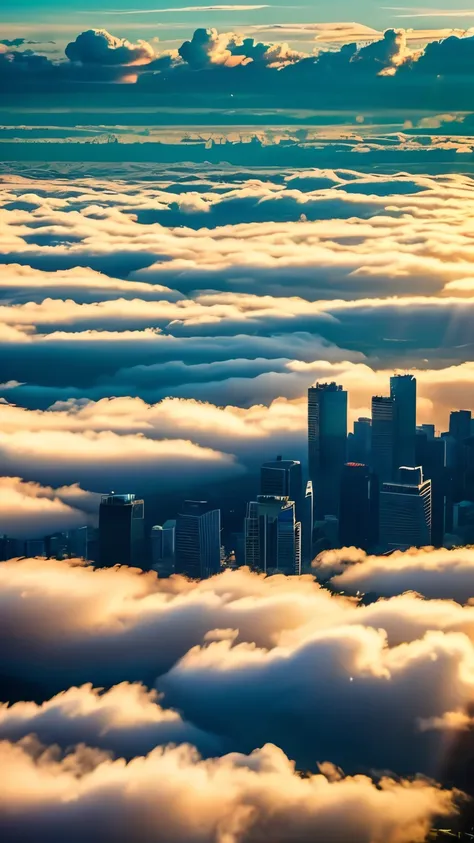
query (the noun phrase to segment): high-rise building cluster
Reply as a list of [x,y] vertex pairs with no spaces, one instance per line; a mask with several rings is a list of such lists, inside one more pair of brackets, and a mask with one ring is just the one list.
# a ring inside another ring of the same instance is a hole
[[223,533],[220,508],[204,500],[185,500],[172,519],[145,529],[145,502],[131,494],[108,494],[101,497],[98,531],[87,527],[21,543],[3,536],[0,548],[1,558],[17,555],[81,556],[102,566],[129,565],[152,569],[166,577],[175,572],[193,578],[206,578],[220,571],[223,566],[245,566],[267,573],[297,574],[310,568],[312,559],[323,549],[354,546],[370,552],[385,553],[416,546],[466,544],[474,541],[474,424],[469,410],[457,410],[450,413],[449,430],[437,435],[434,424],[416,425],[417,387],[413,374],[396,374],[391,377],[389,394],[372,396],[370,417],[359,417],[348,434],[348,393],[337,383],[317,383],[308,388],[308,463],[280,457],[262,464],[254,498],[246,503],[241,532]]

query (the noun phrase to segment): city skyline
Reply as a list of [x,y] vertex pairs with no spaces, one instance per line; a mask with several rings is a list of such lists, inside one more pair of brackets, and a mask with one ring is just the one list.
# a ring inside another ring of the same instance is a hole
[[[221,527],[221,507],[205,501],[184,501],[165,523],[152,525],[145,538],[144,502],[131,493],[103,495],[100,504],[99,532],[87,531],[89,545],[81,555],[98,565],[126,564],[159,571],[163,577],[177,572],[192,577],[210,577],[227,565],[271,573],[298,574],[309,570],[314,557],[331,547],[352,546],[374,553],[427,545],[451,547],[464,542],[474,531],[474,503],[469,461],[472,420],[472,412],[455,408],[450,414],[448,430],[437,435],[434,424],[417,425],[417,387],[415,374],[407,372],[390,375],[389,395],[372,398],[373,417],[358,418],[347,433],[348,395],[341,384],[317,382],[308,388],[307,462],[280,457],[253,467],[261,474],[253,502],[237,496],[227,506],[243,510],[240,530]],[[15,554],[71,556],[70,548],[77,547],[82,527],[69,533],[40,536],[23,544],[6,533],[3,538],[3,559]],[[285,532],[289,528],[293,550],[284,552]],[[108,528],[105,516],[109,513],[119,519]],[[407,523],[409,508],[413,510],[411,526]],[[164,528],[169,533],[166,545],[164,541]]]

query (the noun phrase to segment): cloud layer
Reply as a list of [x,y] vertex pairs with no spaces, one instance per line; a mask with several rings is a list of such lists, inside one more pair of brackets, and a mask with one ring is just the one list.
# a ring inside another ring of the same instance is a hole
[[188,746],[162,751],[158,749],[127,764],[120,760],[112,761],[102,754],[82,748],[62,758],[50,750],[43,751],[33,742],[18,745],[0,744],[1,763],[12,772],[0,796],[0,826],[8,837],[21,841],[30,839],[33,827],[36,834],[55,843],[65,838],[81,841],[86,833],[92,842],[113,836],[117,841],[137,840],[184,841],[240,840],[244,843],[269,837],[279,843],[295,839],[351,840],[362,843],[370,838],[375,843],[422,843],[433,815],[444,816],[452,810],[452,795],[424,782],[411,784],[384,779],[378,788],[367,777],[338,778],[336,770],[332,780],[320,775],[302,778],[295,775],[294,766],[277,747],[268,745],[248,756],[233,754],[205,762]]
[[[471,78],[474,37],[470,31],[456,33],[440,40],[432,40],[446,32],[410,31],[392,28],[381,34],[365,26],[341,23],[310,27],[306,30],[317,39],[326,38],[330,42],[357,40],[334,49],[304,53],[289,47],[286,42],[266,43],[256,41],[252,35],[199,28],[175,50],[158,51],[149,41],[141,39],[134,43],[101,29],[87,29],[66,45],[65,56],[52,61],[44,54],[27,48],[13,40],[3,39],[0,57],[0,73],[4,80],[21,91],[48,90],[56,94],[77,84],[85,85],[115,82],[140,83],[141,91],[152,91],[161,96],[173,93],[208,92],[217,96],[231,91],[237,95],[275,96],[275,73],[279,73],[278,94],[281,105],[294,105],[296,93],[311,101],[316,90],[319,103],[339,107],[344,104],[385,104],[390,96],[403,96],[409,105],[426,105],[422,98],[428,96],[430,107],[437,99],[440,105],[450,96],[458,109],[468,101],[467,94]],[[428,43],[423,48],[413,48],[409,42],[417,38]],[[299,29],[290,25],[285,28],[291,37]],[[279,35],[286,31],[283,26],[272,31]]]
[[[244,570],[222,574],[202,583],[189,583],[179,577],[161,581],[154,576],[129,569],[95,570],[76,563],[50,560],[21,560],[4,563],[0,568],[2,638],[7,644],[0,657],[1,671],[13,689],[17,682],[45,700],[43,706],[24,704],[2,711],[0,734],[17,740],[32,731],[47,741],[81,741],[127,754],[134,736],[146,752],[154,741],[168,742],[197,728],[193,741],[207,754],[224,749],[247,752],[267,742],[278,744],[303,770],[329,758],[349,772],[389,769],[408,776],[420,772],[442,779],[454,742],[453,717],[463,730],[474,692],[474,608],[445,600],[425,601],[413,595],[400,596],[366,606],[320,588],[311,578],[261,577]],[[45,702],[52,693],[84,683],[119,687],[101,696],[87,685]],[[142,681],[164,694],[158,702],[139,687],[120,683]]]

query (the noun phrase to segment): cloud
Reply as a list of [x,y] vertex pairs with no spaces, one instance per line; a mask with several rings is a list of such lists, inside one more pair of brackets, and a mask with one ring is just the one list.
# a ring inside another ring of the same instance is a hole
[[[268,96],[275,98],[275,79],[265,71],[270,67],[278,71],[278,101],[280,106],[295,106],[294,94],[297,90],[301,103],[317,88],[320,105],[334,107],[375,107],[386,104],[390,97],[402,97],[409,107],[425,105],[428,97],[430,107],[445,108],[445,102],[452,98],[457,108],[466,107],[468,85],[453,86],[454,75],[470,78],[472,65],[470,58],[472,35],[456,30],[456,34],[443,38],[449,30],[424,30],[409,33],[409,40],[429,41],[426,48],[415,52],[407,47],[406,30],[389,29],[377,40],[374,31],[356,24],[330,23],[327,30],[315,29],[316,34],[331,41],[342,41],[340,50],[322,51],[315,55],[299,52],[284,43],[263,44],[236,32],[219,33],[213,29],[199,29],[175,51],[165,51],[158,55],[147,41],[131,42],[102,30],[90,29],[79,34],[66,48],[66,58],[51,62],[44,54],[18,50],[15,45],[3,45],[8,52],[0,59],[0,71],[3,81],[13,85],[18,92],[71,90],[71,83],[102,85],[114,82],[140,83],[140,90],[154,90],[159,97],[164,93],[202,93],[205,88],[210,93],[252,96],[252,105],[263,104]],[[131,102],[131,91],[120,91],[123,100]],[[441,80],[433,91],[431,83],[434,78]],[[132,66],[139,68],[133,74],[125,69]],[[351,36],[357,40],[346,44]],[[182,7],[182,11],[189,10],[194,7]]]
[[92,302],[109,298],[114,298],[118,295],[125,297],[138,297],[158,300],[161,296],[171,301],[179,295],[168,288],[159,285],[111,277],[106,274],[94,271],[86,267],[74,267],[62,271],[44,272],[26,265],[11,264],[3,267],[0,282],[0,296],[18,302],[43,301],[45,297],[53,297],[59,293],[67,291],[68,296],[77,302]]
[[157,693],[139,684],[131,684],[124,682],[108,690],[94,689],[90,684],[71,688],[40,704],[32,702],[19,702],[10,706],[6,704],[0,705],[0,740],[17,741],[33,733],[46,745],[58,744],[65,749],[81,743],[113,752],[115,756],[125,756],[130,759],[149,752],[158,745],[190,743],[206,755],[221,755],[225,750],[225,743],[217,738],[200,731],[191,724],[184,722],[178,713],[170,709],[164,709],[159,703]]
[[146,15],[151,14],[160,14],[172,12],[174,13],[217,12],[228,12],[259,10],[271,7],[265,4],[255,5],[249,5],[231,4],[229,5],[215,5],[193,6],[154,9],[115,10],[111,12],[105,12],[105,14],[113,14],[114,16],[127,15],[133,16],[142,14]]
[[280,44],[266,45],[262,43],[256,43],[253,38],[244,38],[234,33],[218,33],[216,29],[201,29],[196,29],[191,40],[183,42],[178,51],[182,59],[193,69],[200,69],[212,66],[234,67],[248,63],[249,61],[271,66],[282,66],[297,61],[302,58],[302,54],[292,49],[286,44]]
[[18,477],[2,476],[0,480],[0,534],[7,535],[11,538],[26,539],[42,537],[56,532],[69,530],[84,526],[93,520],[92,516],[97,515],[99,501],[97,496],[80,488],[79,484],[57,488],[45,487],[33,482],[26,482]]
[[184,483],[197,483],[202,473],[214,478],[236,475],[243,470],[230,455],[183,440],[151,440],[140,434],[119,436],[111,431],[74,433],[67,431],[53,433],[47,430],[0,433],[0,451],[4,470],[42,482],[67,483],[72,475],[78,482],[97,492],[126,483],[135,485],[138,473],[142,487],[162,482],[182,487]]
[[3,810],[0,824],[7,834],[20,841],[29,839],[33,826],[36,834],[56,843],[66,836],[73,841],[87,837],[94,842],[112,836],[120,840],[133,838],[139,843],[152,837],[157,840],[192,843],[216,839],[249,841],[267,836],[278,843],[293,839],[351,840],[362,843],[370,837],[376,843],[422,843],[434,815],[445,817],[453,811],[453,795],[426,782],[396,782],[385,777],[377,787],[368,777],[344,778],[327,765],[328,778],[321,774],[304,778],[297,775],[293,765],[277,747],[268,745],[247,756],[234,753],[221,758],[204,761],[188,746],[154,751],[127,764],[121,760],[113,761],[101,754],[84,748],[63,757],[30,741],[15,746],[5,742],[0,745],[1,761],[11,774],[0,795]]
[[148,42],[141,40],[134,44],[125,39],[116,37],[104,30],[91,29],[83,32],[67,45],[65,51],[67,57],[73,62],[79,62],[83,64],[106,65],[134,65],[147,64],[156,57],[154,49]]
[[380,596],[389,596],[399,594],[405,591],[415,591],[429,598],[448,598],[464,603],[470,600],[474,592],[474,549],[470,547],[459,547],[451,550],[441,549],[414,549],[404,552],[396,552],[387,557],[369,556],[362,551],[353,548],[331,551],[322,554],[315,561],[315,573],[324,577],[331,577],[330,582],[334,588],[352,594],[359,592],[372,592]]
[[[442,778],[452,747],[453,729],[422,730],[419,723],[455,711],[467,712],[474,692],[474,608],[445,600],[428,601],[408,594],[366,606],[320,588],[311,578],[261,577],[244,570],[226,573],[196,584],[177,577],[164,581],[131,569],[95,570],[73,561],[39,560],[13,560],[0,566],[1,630],[6,645],[0,656],[3,677],[8,677],[9,694],[15,693],[17,682],[28,682],[29,694],[43,700],[70,684],[90,683],[108,687],[121,682],[154,682],[164,695],[158,704],[179,710],[185,721],[233,749],[246,752],[268,741],[276,743],[304,769],[314,768],[315,762],[329,758],[349,771],[391,769],[402,774],[424,773]],[[80,705],[99,710],[87,721],[72,713],[61,696],[43,708],[17,708],[44,730],[55,717],[75,720],[67,729],[84,728],[84,735],[97,734],[108,697],[91,700],[91,689],[70,693],[86,700]],[[153,715],[147,701],[145,721]],[[59,709],[50,721],[45,712]],[[111,726],[118,747],[121,737]],[[126,693],[142,696],[136,688]],[[57,734],[65,734],[63,723]]]

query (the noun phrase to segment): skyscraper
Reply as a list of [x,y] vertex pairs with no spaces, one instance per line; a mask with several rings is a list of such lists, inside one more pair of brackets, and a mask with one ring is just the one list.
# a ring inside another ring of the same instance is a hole
[[372,423],[370,418],[365,417],[361,417],[354,422],[353,429],[353,433],[348,434],[348,446],[347,457],[349,461],[366,464],[370,464],[371,449]]
[[220,550],[220,533],[221,527],[220,510],[214,509],[205,501],[195,501],[187,500],[184,505],[176,520],[175,549],[175,569],[177,573],[193,578],[207,578],[219,572],[221,567]]
[[296,520],[294,502],[283,496],[269,496],[259,495],[257,500],[248,504],[244,527],[245,553],[246,564],[253,569],[269,573],[299,574],[301,570],[301,525]]
[[314,505],[312,481],[308,480],[303,501],[303,510],[301,520],[301,547],[302,567],[307,571],[313,559],[313,537],[314,515]]
[[379,479],[380,483],[392,480],[394,456],[394,402],[391,397],[375,396],[372,399],[372,429],[371,462],[373,470]]
[[451,411],[449,422],[449,437],[450,455],[452,471],[452,489],[453,499],[456,503],[463,499],[470,499],[472,489],[470,488],[472,484],[468,482],[467,473],[468,451],[466,446],[471,435],[470,431],[471,427],[471,411],[467,410]]
[[286,497],[295,502],[297,518],[301,518],[300,508],[302,503],[303,489],[302,469],[301,462],[293,460],[284,460],[278,456],[276,460],[267,462],[261,466],[260,483],[260,494],[268,496],[279,496]]
[[450,412],[449,425],[449,433],[457,442],[461,442],[471,436],[471,410],[459,410]]
[[151,532],[151,551],[153,568],[161,577],[168,577],[174,572],[175,552],[175,542],[176,520],[168,520],[162,525],[153,526]]
[[390,378],[390,394],[394,404],[394,446],[393,479],[396,479],[397,473],[400,466],[414,467],[415,463],[416,423],[416,380],[414,376],[409,374],[402,375],[395,375]]
[[308,389],[308,451],[309,473],[313,486],[315,517],[320,518],[328,514],[338,515],[340,478],[346,458],[347,438],[347,393],[342,386],[332,383],[317,383]]
[[376,535],[376,520],[377,515],[376,502],[376,479],[367,465],[352,462],[346,464],[342,473],[339,525],[339,540],[341,545],[347,547],[354,546],[367,550],[373,546]]
[[421,467],[402,467],[400,471],[399,482],[383,483],[380,494],[380,522],[379,539],[382,549],[387,550],[426,546],[431,544],[431,527],[432,515],[431,492],[431,480],[424,480]]
[[100,565],[106,567],[117,565],[143,566],[144,540],[144,501],[135,499],[135,494],[117,495],[113,493],[102,497],[99,512],[99,551]]
[[431,436],[431,431],[426,431],[426,426],[417,430],[416,443],[416,463],[422,467],[423,478],[431,480],[432,504],[432,532],[431,541],[434,546],[441,547],[443,543],[446,526],[446,504],[449,488],[449,477],[446,465],[446,442],[443,438]]

